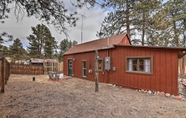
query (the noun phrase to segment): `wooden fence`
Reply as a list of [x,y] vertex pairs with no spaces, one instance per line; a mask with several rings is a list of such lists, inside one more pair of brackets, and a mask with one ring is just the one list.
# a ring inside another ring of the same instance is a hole
[[13,74],[24,74],[33,75],[44,74],[44,70],[43,66],[31,65],[23,65],[11,64],[10,67],[10,73]]
[[4,58],[6,57],[0,57],[0,89],[2,93],[4,92],[5,84],[7,84],[8,79],[10,75],[10,63]]

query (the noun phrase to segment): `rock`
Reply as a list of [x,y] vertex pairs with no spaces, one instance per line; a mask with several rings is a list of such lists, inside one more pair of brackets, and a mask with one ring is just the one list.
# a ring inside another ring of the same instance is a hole
[[182,97],[178,95],[179,96],[175,96],[175,98],[181,100],[182,98]]
[[107,84],[108,86],[112,86],[112,84]]
[[181,82],[182,79],[180,78],[179,77],[178,82]]
[[144,90],[144,93],[147,93],[147,90]]
[[183,97],[181,100],[186,101],[185,97],[184,99]]
[[169,96],[172,98],[175,98],[175,96],[173,95]]
[[141,89],[141,92],[144,92],[144,89]]
[[146,93],[151,94],[152,94],[152,91],[150,90]]
[[170,97],[170,93],[166,93],[165,95],[166,97]]
[[160,92],[159,94],[160,96],[164,96],[166,94],[164,92]]
[[158,95],[161,93],[158,91],[155,93]]
[[157,94],[154,90],[153,93],[153,95],[156,95]]

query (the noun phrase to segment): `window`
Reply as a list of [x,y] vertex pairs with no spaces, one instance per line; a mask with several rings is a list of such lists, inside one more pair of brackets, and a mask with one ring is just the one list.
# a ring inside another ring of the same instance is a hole
[[126,64],[127,62],[126,67],[126,72],[138,73],[151,74],[153,73],[153,62],[152,64],[153,60],[153,57],[151,56],[147,56],[143,57],[139,56],[140,57],[127,57],[126,60]]
[[103,71],[103,59],[98,59],[98,71]]
[[82,61],[82,76],[85,77],[86,77],[86,61]]

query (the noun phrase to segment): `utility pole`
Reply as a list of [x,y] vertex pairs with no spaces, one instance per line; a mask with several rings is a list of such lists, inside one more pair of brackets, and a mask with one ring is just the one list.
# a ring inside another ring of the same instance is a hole
[[81,32],[81,44],[83,40],[83,18],[86,18],[86,16],[81,14],[78,14],[82,17],[82,21]]

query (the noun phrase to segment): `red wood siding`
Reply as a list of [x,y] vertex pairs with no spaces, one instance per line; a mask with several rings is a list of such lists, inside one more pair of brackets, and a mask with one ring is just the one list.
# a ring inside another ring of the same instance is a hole
[[[149,49],[143,48],[128,47],[120,46],[115,46],[117,47],[107,50],[100,50],[99,53],[99,58],[102,58],[104,63],[106,62],[104,60],[106,56],[110,56],[111,58],[111,70],[109,71],[102,70],[104,71],[100,72],[99,73],[99,81],[101,82],[115,84],[125,87],[143,89],[150,90],[167,92],[176,95],[178,94],[178,61],[178,52],[175,50],[158,49],[148,48]],[[73,64],[73,73],[75,77],[94,81],[94,66],[95,52],[87,52],[85,53],[80,53],[72,55],[65,55],[64,58],[64,74],[68,76],[68,59],[74,59]],[[125,64],[126,66],[125,58],[128,56],[153,56],[153,74],[151,75],[142,74],[126,73],[125,70]],[[82,60],[86,60],[87,68],[87,77],[82,77]],[[112,71],[112,67],[116,67],[116,71]],[[92,73],[88,73],[88,69],[92,69]],[[105,67],[105,65],[102,66]]]
[[125,36],[119,44],[127,45],[131,45],[127,36]]
[[[116,47],[114,50],[113,48],[110,56],[111,56],[112,63],[111,65],[112,67],[116,67],[116,71],[112,74],[110,74],[110,78],[112,78],[109,83],[117,84],[123,86],[141,89],[153,90],[158,91],[162,91],[178,95],[178,85],[177,80],[178,70],[177,72],[178,64],[177,51],[163,50],[163,51],[159,49],[149,49],[129,47]],[[138,74],[130,73],[126,73],[125,70],[125,60],[126,56],[153,56],[153,75]]]

